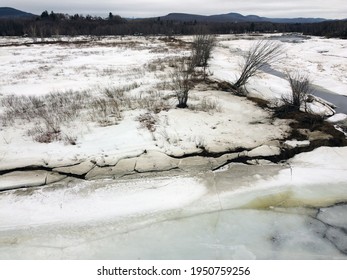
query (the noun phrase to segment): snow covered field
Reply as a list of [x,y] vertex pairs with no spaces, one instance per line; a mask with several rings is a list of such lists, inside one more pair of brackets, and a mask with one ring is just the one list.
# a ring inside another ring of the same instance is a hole
[[[28,186],[35,187],[0,192],[0,258],[234,258],[261,259],[302,258],[325,259],[346,258],[347,246],[345,217],[347,196],[346,148],[322,148],[297,156],[285,165],[268,164],[260,158],[279,155],[284,146],[307,146],[310,142],[287,138],[290,132],[287,120],[273,119],[270,113],[246,98],[219,91],[212,86],[198,85],[191,91],[187,109],[179,109],[170,83],[173,69],[179,57],[188,56],[191,37],[172,39],[152,37],[61,38],[63,43],[48,41],[43,44],[30,44],[30,38],[1,38],[0,45],[0,191]],[[281,41],[285,50],[281,61],[270,67],[283,73],[299,69],[307,71],[315,84],[341,95],[347,95],[347,42],[343,40],[278,36],[274,38],[269,38]],[[236,78],[242,54],[257,40],[257,36],[219,36],[208,71],[212,80],[233,82]],[[290,91],[288,82],[278,76],[263,72],[246,85],[250,95],[275,102]],[[223,171],[211,171],[238,157],[255,158],[260,165],[231,164]],[[166,170],[161,177],[135,178],[143,173]],[[334,123],[346,122],[346,115],[340,114],[331,118]],[[329,108],[314,104],[315,111],[332,114]],[[112,97],[122,101],[110,108]],[[196,157],[203,151],[215,157]],[[136,179],[126,179],[123,175],[131,175]],[[52,186],[38,187],[52,182]]]

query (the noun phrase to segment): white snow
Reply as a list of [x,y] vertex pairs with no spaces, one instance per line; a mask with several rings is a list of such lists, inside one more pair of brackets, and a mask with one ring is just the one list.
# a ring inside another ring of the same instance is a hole
[[[176,102],[175,98],[168,97],[171,110],[159,114],[155,132],[150,132],[139,124],[136,117],[144,111],[135,110],[122,113],[123,117],[119,124],[100,127],[84,116],[71,123],[61,124],[63,133],[76,139],[77,145],[73,146],[60,142],[45,144],[34,142],[28,131],[35,125],[15,122],[13,126],[2,126],[0,133],[0,170],[6,170],[28,166],[59,166],[76,164],[90,157],[106,162],[108,157],[117,158],[145,150],[158,150],[177,156],[189,153],[199,152],[203,148],[211,152],[218,152],[240,148],[251,149],[268,144],[270,140],[283,138],[287,130],[286,123],[277,121],[274,124],[268,119],[269,115],[250,102],[229,94],[208,90],[195,89],[191,93],[189,103],[193,105],[206,98],[215,102],[220,109],[210,112],[201,112],[174,109]],[[139,86],[125,94],[136,96],[149,95],[157,91],[165,97],[173,93],[168,85],[162,90],[157,89],[159,84],[170,83],[170,67],[163,62],[190,53],[185,49],[167,46],[165,42],[155,37],[109,37],[98,39],[87,37],[78,38],[61,38],[69,44],[20,45],[21,42],[27,42],[29,38],[2,38],[0,44],[9,45],[0,47],[0,66],[3,72],[0,78],[0,98],[10,94],[30,96],[35,95],[40,96],[55,92],[80,91],[84,90],[96,95],[100,94],[100,88],[120,87],[135,83]],[[296,69],[299,65],[314,77],[314,83],[341,94],[346,90],[346,72],[344,66],[346,41],[335,39],[328,40],[315,37],[300,43],[282,42],[285,49],[282,60],[271,66],[281,72]],[[254,37],[228,35],[218,37],[218,44],[213,54],[209,69],[214,79],[232,81],[236,79],[242,54],[254,43]],[[262,73],[252,79],[246,87],[251,95],[278,102],[281,96],[290,92],[288,81],[266,73]],[[313,109],[327,114],[327,109],[311,103]],[[191,37],[183,37],[179,39],[190,41]],[[0,107],[0,114],[5,109]]]
[[342,113],[337,113],[339,114],[336,114],[327,119],[328,121],[333,123],[342,122],[346,120],[347,120],[347,115]]
[[[316,213],[313,207],[323,207],[347,200],[347,166],[340,158],[346,158],[347,148],[321,148],[311,152],[296,156],[290,163],[291,167],[269,166],[255,166],[235,165],[226,170],[212,174],[200,175],[199,179],[192,177],[163,177],[135,180],[102,180],[90,182],[70,183],[64,186],[12,191],[0,194],[0,242],[0,258],[33,259],[39,258],[88,259],[181,259],[235,259],[344,259],[345,255],[341,254],[331,242],[323,237],[327,229],[321,222],[312,218]],[[324,208],[319,217],[328,224],[339,226],[345,224],[344,215],[340,215],[341,209],[337,208],[330,210]],[[329,233],[338,246],[343,246],[344,234],[330,228]],[[315,160],[322,155],[330,155],[323,161]]]
[[[194,177],[173,176],[131,180],[62,181],[53,186],[0,192],[0,258],[230,258],[346,258],[323,235],[326,227],[313,218],[315,209],[347,201],[347,147],[335,148],[322,147],[311,152],[298,155],[283,165],[232,165],[217,172],[204,172]],[[160,90],[158,83],[170,82],[170,66],[163,67],[159,59],[166,59],[187,54],[187,49],[169,48],[158,38],[109,37],[93,43],[90,38],[80,37],[88,44],[9,46],[1,46],[8,43],[19,43],[30,40],[16,38],[0,39],[0,100],[11,94],[44,96],[53,91],[65,92],[71,90],[97,92],[96,88],[121,87],[135,82],[140,86],[126,93],[135,96],[150,95],[157,91],[168,98],[171,109],[157,114],[157,122],[152,132],[142,126],[135,118],[147,111],[142,108],[122,112],[123,118],[118,124],[103,126],[86,119],[63,125],[63,129],[77,137],[76,145],[67,145],[60,141],[47,144],[34,142],[27,132],[28,124],[23,121],[0,127],[0,171],[39,166],[55,167],[72,166],[91,158],[100,166],[112,165],[123,159],[140,155],[146,150],[154,150],[177,156],[202,151],[218,152],[242,148],[249,150],[251,155],[275,155],[280,152],[274,140],[285,138],[288,128],[286,121],[269,119],[270,114],[244,98],[208,89],[193,89],[188,104],[195,105],[206,97],[217,101],[220,109],[206,112],[190,109],[176,109],[172,90],[167,86]],[[346,95],[347,82],[346,73],[347,41],[314,37],[301,43],[283,42],[285,49],[283,60],[271,66],[282,72],[300,69],[310,72],[314,83],[337,93]],[[241,36],[236,39],[231,36],[218,36],[218,44],[209,67],[213,79],[235,81],[241,55],[255,41]],[[249,81],[247,88],[252,96],[259,96],[275,102],[290,91],[289,84],[283,79],[264,72]],[[326,210],[322,217],[340,226],[342,218]],[[48,176],[45,171],[38,179],[34,173],[31,179],[36,184],[41,184]],[[292,140],[285,143],[291,147],[306,146],[307,142]],[[0,182],[13,181],[9,172]],[[150,63],[156,63],[156,71],[149,71]],[[331,120],[342,120],[344,116],[339,115]],[[0,114],[5,110],[0,105]]]
[[293,159],[288,162],[293,163],[296,165],[300,165],[313,167],[317,165],[320,166],[325,167],[329,170],[342,170],[347,169],[347,163],[345,159],[346,153],[346,147],[337,147],[333,148],[325,147],[320,147],[310,153],[304,153],[296,155]]
[[302,147],[309,146],[310,142],[309,140],[300,141],[296,140],[286,140],[284,143],[284,145],[290,148]]
[[147,83],[155,80],[153,73],[146,71],[145,65],[155,59],[180,55],[185,52],[180,51],[167,53],[160,53],[160,50],[166,45],[157,40],[153,42],[151,38],[145,38],[127,37],[123,38],[115,37],[104,38],[95,43],[90,37],[87,44],[73,44],[74,40],[70,40],[70,45],[66,46],[57,44],[32,46],[9,46],[0,48],[0,67],[6,70],[0,78],[0,87],[3,94],[11,94],[38,95],[47,94],[51,92],[65,90],[81,90],[93,88],[93,87],[103,85],[107,86],[128,84],[130,79],[132,82]]
[[[237,96],[232,96],[228,93],[209,91],[203,92],[193,92],[194,96],[199,95],[201,99],[210,96],[218,96],[218,103],[222,106],[222,111],[211,114],[204,112],[193,112],[187,109],[183,110],[171,110],[165,114],[167,126],[163,125],[163,129],[154,135],[157,137],[167,141],[158,146],[163,147],[168,154],[182,154],[187,151],[196,152],[202,147],[211,152],[220,152],[232,150],[238,147],[243,147],[248,149],[257,147],[276,138],[280,138],[286,134],[287,128],[285,122],[278,122],[276,127],[272,124],[268,113],[258,108],[255,104]],[[164,131],[167,139],[161,137]],[[174,145],[168,145],[168,142]]]
[[17,196],[17,192],[10,192],[1,195],[0,202],[0,207],[2,210],[0,214],[0,231],[29,227],[35,227],[52,224],[55,225],[90,223],[95,222],[107,221],[111,219],[115,220],[127,217],[145,216],[149,213],[151,214],[183,208],[197,200],[207,192],[207,189],[195,179],[182,177],[173,179],[167,178],[113,182],[105,180],[101,183],[95,182],[87,182],[74,184],[74,186],[69,188],[34,190],[33,194],[29,196]]
[[[44,166],[55,167],[77,164],[84,160],[94,158],[98,162],[107,162],[146,150],[159,150],[177,156],[190,153],[199,152],[203,148],[211,152],[221,152],[241,147],[252,149],[274,139],[283,137],[288,129],[285,122],[277,122],[275,127],[269,119],[269,114],[260,109],[254,104],[244,99],[226,93],[196,89],[191,92],[189,103],[196,106],[204,99],[215,101],[217,109],[207,112],[175,109],[176,99],[170,97],[169,102],[172,109],[158,114],[155,132],[150,132],[135,119],[144,110],[134,110],[122,113],[123,118],[118,124],[101,127],[84,116],[73,122],[60,124],[63,135],[76,138],[76,145],[72,146],[61,141],[55,141],[49,144],[34,142],[27,129],[35,127],[34,123],[16,122],[11,126],[3,126],[0,132],[0,170],[7,170],[29,166]],[[161,51],[167,45],[157,38],[111,37],[83,44],[70,42],[71,45],[57,45],[8,46],[0,48],[1,67],[6,70],[0,78],[0,86],[2,97],[10,94],[30,96],[35,95],[40,96],[55,92],[67,92],[71,90],[85,91],[97,96],[101,88],[120,87],[136,82],[139,87],[125,93],[134,96],[150,95],[156,92],[159,83],[170,83],[170,66],[160,70],[165,63],[163,61],[187,54],[186,49],[172,48],[166,52]],[[165,95],[174,93],[167,87],[159,93]],[[150,64],[155,64],[156,71],[149,71]]]
[[[276,70],[283,73],[297,71],[307,73],[313,84],[320,86],[338,94],[347,95],[347,41],[340,39],[325,39],[317,37],[312,37],[312,39],[302,40],[298,43],[282,40],[283,50],[283,54],[279,61],[271,66]],[[211,63],[210,70],[217,79],[235,82],[240,69],[240,62],[242,62],[242,54],[248,50],[254,43],[255,38],[244,36],[233,37],[223,36],[219,37],[218,51],[214,53]],[[289,83],[283,79],[266,73],[262,73],[257,77],[250,80],[247,89],[253,94],[270,99],[277,98],[290,93]]]

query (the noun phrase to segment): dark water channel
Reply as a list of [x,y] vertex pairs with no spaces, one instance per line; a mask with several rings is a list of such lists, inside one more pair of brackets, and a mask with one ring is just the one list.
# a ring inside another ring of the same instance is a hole
[[[335,109],[336,113],[342,113],[347,114],[347,96],[343,95],[337,94],[325,88],[321,87],[317,85],[312,85],[313,90],[312,94],[329,102],[335,105],[336,107]],[[286,74],[283,73],[274,69],[269,66],[268,66],[261,68],[264,72],[281,78],[286,79]]]
[[313,85],[313,95],[314,95],[323,99],[335,105],[336,107],[335,109],[336,113],[342,113],[347,114],[347,96],[337,94],[322,87],[315,85]]

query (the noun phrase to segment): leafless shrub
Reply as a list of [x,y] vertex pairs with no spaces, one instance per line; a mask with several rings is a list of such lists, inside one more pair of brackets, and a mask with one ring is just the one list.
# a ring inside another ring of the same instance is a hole
[[76,145],[77,143],[77,136],[65,133],[61,130],[59,126],[55,126],[36,124],[34,127],[28,130],[27,134],[32,137],[33,140],[40,143],[46,143],[46,144],[58,141],[63,141],[65,144],[70,145]]
[[147,112],[147,113],[142,114],[137,117],[137,121],[139,121],[141,125],[141,127],[148,129],[150,132],[154,132],[156,129],[157,117],[155,116],[151,113]]
[[32,137],[34,141],[41,143],[50,143],[56,141],[60,141],[61,139],[61,131],[54,131],[49,129],[49,127],[43,127],[40,125],[36,125],[35,127],[29,130],[28,131],[28,135]]
[[91,103],[91,107],[92,109],[90,113],[90,119],[98,123],[102,126],[107,126],[117,124],[120,119],[121,119],[121,115],[120,112],[115,110],[114,104],[110,104],[114,102],[111,102],[105,98],[97,98]]
[[[30,124],[35,122],[36,126],[28,131],[28,135],[32,137],[35,141],[43,143],[49,143],[53,141],[58,141],[62,140],[61,125],[75,120],[80,117],[81,113],[85,110],[85,106],[89,101],[89,94],[86,92],[55,92],[42,97],[30,96],[18,96],[10,95],[2,98],[1,104],[4,108],[4,112],[0,117],[3,123],[12,124],[17,120]],[[68,142],[74,142],[69,140]]]
[[238,79],[233,85],[234,90],[238,92],[241,87],[245,86],[249,79],[257,74],[261,69],[267,65],[272,63],[277,60],[278,60],[283,51],[282,45],[275,41],[267,41],[261,40],[254,44],[244,56],[244,61],[241,67],[241,73]]
[[92,121],[104,126],[113,125],[118,124],[122,117],[122,112],[127,110],[144,109],[148,110],[153,113],[158,113],[164,110],[169,110],[171,107],[168,100],[164,99],[158,91],[149,91],[140,95],[130,92],[140,86],[136,82],[119,88],[114,87],[106,88],[96,88],[92,90],[76,92],[72,91],[62,92],[56,92],[43,96],[18,96],[12,95],[1,97],[0,102],[1,109],[0,120],[2,125],[13,125],[13,123],[34,125],[34,128],[29,129],[28,134],[36,141],[43,143],[48,143],[54,141],[62,141],[67,144],[76,145],[77,138],[68,133],[62,132],[62,128],[69,126],[73,123],[79,123],[88,121]]
[[309,94],[313,91],[312,90],[311,82],[307,74],[302,72],[297,72],[293,73],[287,73],[287,78],[291,88],[291,93],[289,97],[282,96],[282,100],[285,105],[290,107],[294,110],[299,111],[303,106],[305,111],[307,111],[307,106],[306,106]]
[[2,115],[1,114],[1,118],[3,125],[12,125],[18,115],[19,118],[23,118],[25,114],[26,110],[26,105],[27,101],[25,97],[23,96],[19,97],[17,96],[11,95],[5,97],[1,99],[1,105],[4,109],[4,111]]
[[62,140],[63,140],[65,144],[73,145],[77,145],[77,136],[73,135],[68,135],[66,134],[64,135]]
[[194,84],[192,80],[193,73],[193,69],[191,66],[191,61],[187,60],[181,60],[178,65],[174,72],[172,74],[172,80],[173,90],[175,91],[177,99],[178,99],[178,103],[177,107],[180,108],[186,108],[188,99],[189,92],[194,86]]
[[216,44],[216,37],[213,35],[202,34],[204,35],[196,35],[194,38],[192,45],[192,54],[191,58],[192,62],[191,63],[193,68],[196,67],[203,67],[203,72],[202,72],[204,80],[206,79],[207,74],[206,70],[208,65],[208,61],[210,60],[212,53],[212,51]]
[[108,115],[114,115],[120,118],[120,110],[121,102],[125,101],[124,89],[106,88],[103,91],[104,96],[105,95],[106,99],[100,99],[95,101],[99,106],[104,113],[106,114],[105,117]]
[[40,116],[40,117],[43,121],[47,131],[51,132],[55,134],[59,134],[61,131],[60,127],[60,123],[59,114],[58,116],[54,114],[49,114],[49,112],[45,111]]
[[45,104],[41,98],[34,96],[30,96],[29,95],[28,100],[31,104],[30,108],[35,109],[37,110],[44,107],[45,105]]
[[88,105],[90,101],[91,96],[87,91],[80,92],[68,91],[66,92],[55,92],[48,95],[40,98],[40,101],[46,106],[41,106],[41,108],[46,108],[46,111],[51,112],[55,112],[59,117],[60,121],[71,121],[77,119]]
[[61,122],[66,121],[70,121],[76,119],[84,108],[88,100],[88,94],[84,93],[66,92],[60,93],[52,93],[43,97],[29,96],[20,96],[10,95],[2,98],[1,104],[4,108],[4,114],[0,118],[5,119],[12,122],[17,119],[23,120],[29,122],[35,119],[41,119],[47,122],[53,115]]
[[192,64],[196,67],[207,67],[209,59],[210,59],[212,52],[212,51],[216,44],[216,38],[214,35],[202,34],[203,35],[198,35],[194,36],[194,39],[192,45]]
[[133,99],[133,103],[136,103],[136,109],[145,109],[156,114],[161,112],[162,111],[168,111],[171,107],[167,100],[161,97],[159,93],[158,92],[154,92],[146,96],[137,97]]
[[100,90],[103,97],[98,99],[93,100],[92,104],[94,109],[99,109],[101,113],[105,116],[110,115],[119,119],[121,119],[121,112],[128,109],[133,109],[134,104],[131,96],[126,94],[132,90],[139,87],[138,83],[134,82],[134,83],[118,88],[116,87],[112,87],[101,89]]

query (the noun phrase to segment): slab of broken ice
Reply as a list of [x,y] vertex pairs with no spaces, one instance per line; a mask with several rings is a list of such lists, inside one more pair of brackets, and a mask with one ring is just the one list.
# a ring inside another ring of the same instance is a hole
[[337,113],[339,114],[336,114],[327,119],[330,122],[334,123],[341,122],[347,120],[347,115],[342,113]]
[[289,161],[288,165],[253,165],[233,164],[219,172],[209,172],[196,177],[185,176],[151,177],[141,179],[84,181],[72,181],[45,187],[9,191],[0,193],[0,258],[7,259],[176,259],[346,259],[346,220],[347,209],[344,204],[347,200],[347,164],[345,160],[347,148],[331,148],[323,147],[311,152],[298,155]]

